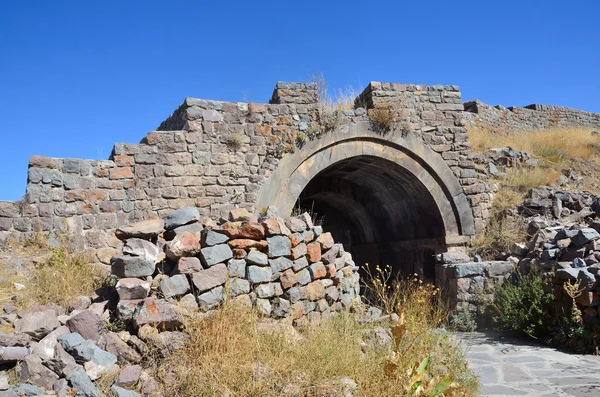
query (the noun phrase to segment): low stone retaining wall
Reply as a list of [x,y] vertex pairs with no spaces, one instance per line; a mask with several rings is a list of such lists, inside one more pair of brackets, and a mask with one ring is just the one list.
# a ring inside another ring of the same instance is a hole
[[209,311],[216,308],[227,298],[247,306],[255,306],[261,314],[278,318],[292,316],[296,323],[320,321],[322,317],[359,303],[359,274],[350,254],[345,252],[342,245],[335,243],[330,233],[325,233],[320,226],[314,226],[308,215],[290,218],[266,217],[252,220],[247,210],[235,210],[230,213],[231,220],[219,225],[205,227],[199,222],[200,216],[196,208],[184,208],[168,214],[165,218],[146,221],[117,229],[116,236],[125,242],[122,254],[111,259],[111,273],[119,279],[115,287],[119,297],[116,311],[120,320],[131,321],[137,327],[148,324],[168,329],[179,326],[178,306]]
[[492,300],[495,287],[504,283],[505,279],[514,271],[515,265],[508,261],[487,261],[483,262],[476,262],[449,264],[439,264],[436,270],[437,282],[444,293],[451,299],[451,308],[456,313],[468,311],[475,314],[480,325],[485,325],[490,319],[483,317],[485,303]]

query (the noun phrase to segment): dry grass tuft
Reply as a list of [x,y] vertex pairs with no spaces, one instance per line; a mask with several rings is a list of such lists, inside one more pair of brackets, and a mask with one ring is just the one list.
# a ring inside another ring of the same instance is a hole
[[[97,288],[102,286],[106,279],[104,271],[92,265],[89,256],[82,252],[71,252],[63,247],[58,248],[50,248],[49,254],[45,260],[30,268],[23,268],[9,269],[8,265],[0,265],[0,302],[8,302],[14,294],[20,297],[18,304],[23,310],[36,304],[48,304],[52,303],[60,305],[68,309],[72,307],[77,296],[84,295],[91,296]],[[14,283],[23,284],[25,288],[18,291]]]
[[288,325],[280,325],[272,332],[265,332],[263,320],[255,311],[226,303],[222,309],[207,317],[192,319],[185,325],[189,339],[182,350],[176,351],[159,362],[156,378],[163,380],[164,394],[181,397],[224,395],[247,396],[275,396],[286,395],[309,396],[332,396],[341,394],[332,384],[332,380],[341,377],[350,377],[356,381],[361,396],[388,397],[422,395],[439,385],[446,387],[445,396],[476,395],[477,381],[472,372],[468,370],[466,360],[449,336],[435,328],[446,319],[447,312],[435,288],[410,280],[389,284],[389,275],[379,274],[373,290],[373,298],[401,315],[400,326],[405,330],[402,334],[395,328],[397,339],[385,347],[364,343],[373,335],[374,325],[360,323],[356,315],[343,313],[316,326],[303,329],[300,335]]
[[553,168],[545,168],[541,167],[531,168],[509,168],[506,173],[506,177],[502,178],[501,181],[502,185],[505,186],[516,189],[520,192],[525,192],[526,190],[544,185],[551,185],[555,183],[560,176],[560,172]]
[[598,161],[600,157],[598,153],[600,149],[600,135],[592,135],[592,129],[567,128],[513,133],[496,133],[484,128],[471,128],[469,132],[469,141],[474,152],[482,153],[494,147],[510,147],[519,151],[525,151],[543,160],[547,166],[564,164],[568,159],[578,159],[586,161]]

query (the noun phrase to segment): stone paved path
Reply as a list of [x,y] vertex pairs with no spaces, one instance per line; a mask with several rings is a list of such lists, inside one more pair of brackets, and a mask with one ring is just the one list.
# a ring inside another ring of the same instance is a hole
[[600,356],[571,354],[528,341],[502,335],[498,333],[487,332],[485,333],[456,333],[455,336],[464,348],[471,367],[480,378],[481,386],[480,392],[484,396],[589,396],[600,397]]

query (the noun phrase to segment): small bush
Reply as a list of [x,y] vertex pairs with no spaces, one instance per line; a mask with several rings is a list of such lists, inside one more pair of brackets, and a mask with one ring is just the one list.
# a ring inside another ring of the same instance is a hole
[[387,132],[391,131],[395,129],[399,121],[399,114],[398,110],[395,105],[389,104],[383,104],[375,107],[369,111],[371,121],[379,127],[383,131]]
[[514,273],[511,279],[495,289],[493,301],[491,307],[495,314],[493,320],[499,328],[520,331],[536,338],[544,337],[550,333],[553,321],[552,308],[554,297],[551,291],[551,285],[548,279],[537,272],[533,271],[527,274]]
[[227,146],[234,151],[237,151],[241,149],[243,145],[243,137],[239,134],[235,133],[233,133],[227,136],[226,142]]
[[509,251],[510,247],[516,242],[525,241],[527,236],[524,220],[518,216],[507,216],[503,213],[499,214],[494,214],[490,217],[483,233],[476,236],[471,243],[471,255],[481,255],[484,260],[493,260],[503,256],[504,253]]
[[451,329],[460,332],[472,332],[476,330],[477,326],[474,316],[469,310],[465,310],[456,313],[450,318],[450,322],[449,324]]

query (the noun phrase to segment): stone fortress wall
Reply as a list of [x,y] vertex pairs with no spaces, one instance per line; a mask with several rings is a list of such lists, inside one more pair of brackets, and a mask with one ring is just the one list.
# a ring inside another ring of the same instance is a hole
[[[154,131],[146,135],[139,144],[115,144],[109,160],[62,159],[34,156],[30,158],[26,196],[19,202],[0,202],[0,242],[4,243],[11,235],[18,240],[29,238],[37,231],[53,234],[70,234],[81,247],[97,249],[107,247],[120,248],[121,244],[114,236],[113,229],[135,221],[159,217],[174,209],[191,206],[197,207],[204,218],[215,221],[237,207],[258,213],[268,206],[269,192],[261,191],[282,160],[289,156],[299,156],[315,141],[328,142],[339,138],[354,139],[358,148],[366,139],[400,143],[433,158],[424,168],[446,167],[460,184],[451,198],[451,207],[467,220],[455,234],[469,236],[482,228],[489,211],[491,195],[485,168],[472,161],[465,124],[467,120],[458,86],[426,86],[372,82],[357,100],[357,108],[336,113],[334,124],[327,129],[319,113],[316,85],[308,83],[278,83],[270,104],[222,102],[189,98]],[[402,131],[384,131],[374,126],[368,113],[384,103],[394,103],[401,108],[404,119]]]
[[534,104],[523,107],[514,107],[492,106],[485,104],[478,100],[472,100],[464,103],[467,116],[472,124],[486,127],[499,132],[533,130],[572,127],[600,129],[600,114],[578,110],[566,107]]

